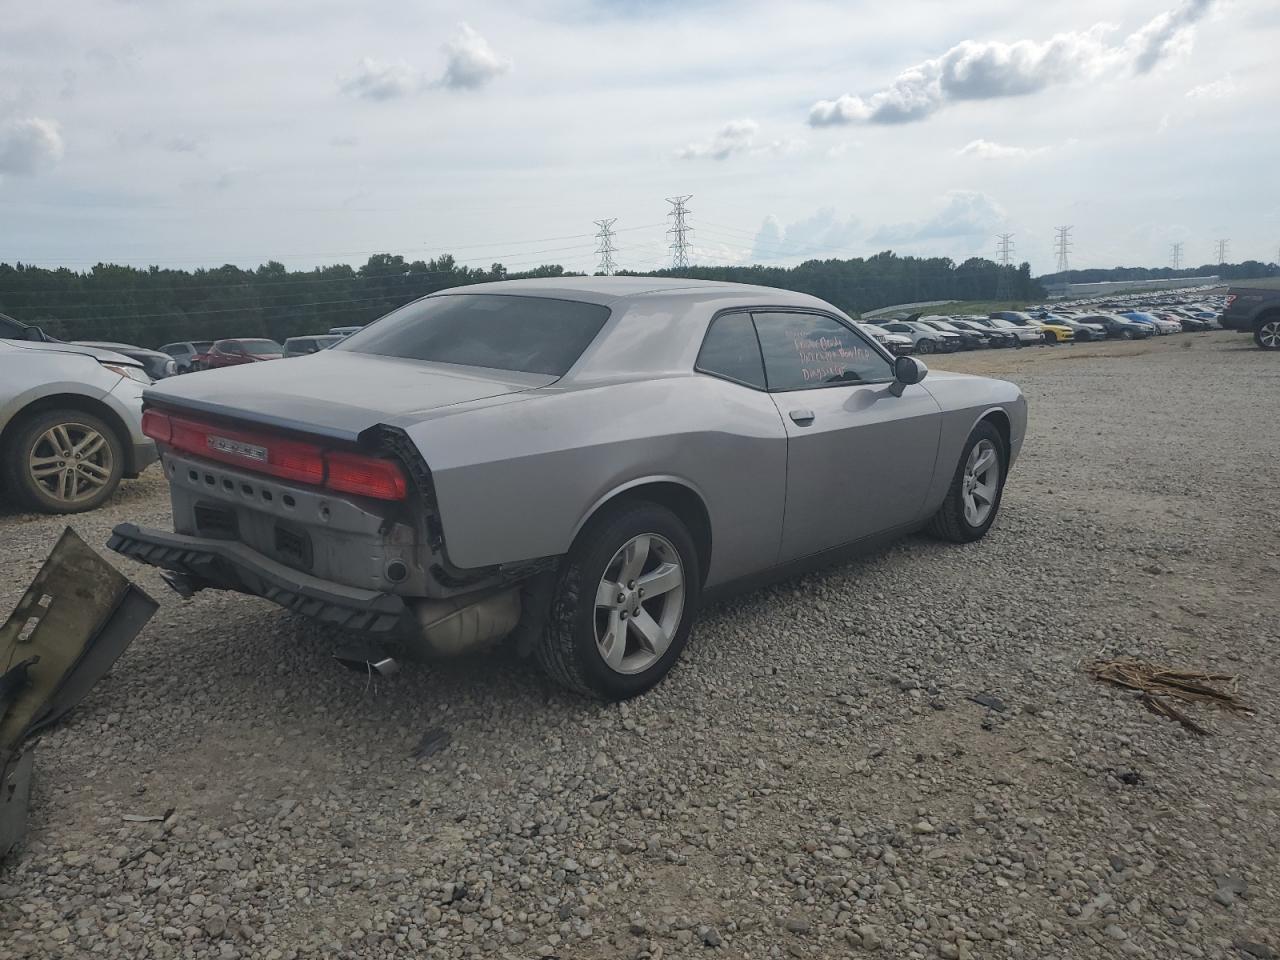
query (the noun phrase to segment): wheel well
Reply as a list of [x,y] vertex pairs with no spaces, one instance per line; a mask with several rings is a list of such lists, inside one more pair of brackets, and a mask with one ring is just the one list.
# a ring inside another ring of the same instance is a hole
[[115,431],[125,455],[126,475],[131,475],[135,472],[132,436],[126,424],[109,406],[90,397],[78,394],[53,394],[33,401],[16,414],[0,433],[0,451],[5,447],[22,423],[32,416],[48,410],[59,409],[75,409],[101,418]]
[[999,432],[1004,444],[1006,457],[1010,456],[1011,434],[1011,428],[1008,416],[1003,410],[994,410],[984,415],[980,422],[991,422]]
[[1256,317],[1254,321],[1255,328],[1260,328],[1263,323],[1273,320],[1280,320],[1280,309],[1271,308],[1265,310]]
[[682,484],[666,481],[655,481],[624,490],[600,505],[595,512],[626,502],[646,501],[656,503],[672,511],[687,527],[698,551],[700,575],[704,583],[709,570],[712,545],[711,523],[705,504],[697,493]]

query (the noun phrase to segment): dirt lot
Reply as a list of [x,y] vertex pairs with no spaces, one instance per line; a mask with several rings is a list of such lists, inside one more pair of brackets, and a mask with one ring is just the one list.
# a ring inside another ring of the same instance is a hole
[[[873,557],[709,610],[675,673],[653,693],[619,707],[582,702],[543,682],[530,664],[502,657],[447,664],[372,683],[331,663],[332,636],[262,601],[208,593],[184,604],[147,569],[114,559],[160,600],[163,608],[106,681],[40,746],[31,835],[23,857],[0,873],[0,956],[217,957],[563,957],[1206,957],[1263,960],[1280,952],[1280,743],[1277,617],[1280,613],[1280,362],[1238,335],[1187,334],[1140,344],[1077,345],[932,358],[934,366],[1006,377],[1020,383],[1031,403],[1030,433],[991,536],[967,548],[913,538]],[[1082,675],[1082,660],[1121,653],[1237,674],[1253,717],[1191,707],[1213,734],[1202,738]],[[63,521],[0,514],[6,610],[43,559]],[[94,544],[120,519],[167,525],[165,486],[154,471],[100,512],[71,521]],[[415,759],[423,734],[441,728],[452,738],[444,751]],[[124,823],[122,818],[177,810],[165,825]],[[970,701],[976,693],[998,697],[1003,712]]]

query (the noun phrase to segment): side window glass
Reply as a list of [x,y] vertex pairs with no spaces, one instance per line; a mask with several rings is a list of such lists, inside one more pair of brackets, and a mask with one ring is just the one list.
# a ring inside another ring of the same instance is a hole
[[716,317],[709,328],[697,360],[696,369],[702,372],[764,390],[766,383],[759,345],[750,315],[744,313],[731,313]]
[[848,327],[828,317],[810,314],[778,312],[753,314],[764,357],[770,391],[784,391],[851,383],[882,382],[893,379],[891,365],[882,355]]

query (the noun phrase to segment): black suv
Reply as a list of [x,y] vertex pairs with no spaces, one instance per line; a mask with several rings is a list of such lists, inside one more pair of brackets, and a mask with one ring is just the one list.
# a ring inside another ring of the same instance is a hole
[[1221,326],[1228,329],[1253,333],[1255,343],[1264,350],[1280,350],[1280,278],[1267,280],[1248,281],[1246,285],[1232,286],[1228,292],[1227,305],[1220,319]]

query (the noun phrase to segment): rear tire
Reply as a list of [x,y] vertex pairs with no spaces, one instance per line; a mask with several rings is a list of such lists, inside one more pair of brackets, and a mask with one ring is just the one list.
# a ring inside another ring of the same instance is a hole
[[930,354],[934,353],[934,342],[930,339],[921,339],[917,345],[917,352],[921,354]]
[[[547,623],[536,650],[539,663],[550,678],[577,693],[613,702],[635,696],[658,684],[679,657],[698,613],[701,579],[697,549],[687,528],[673,512],[657,504],[640,500],[609,508],[590,520],[580,532],[561,565]],[[643,596],[643,583],[651,583],[650,596]],[[626,566],[637,556],[638,572]],[[673,615],[667,604],[678,604]],[[615,594],[627,600],[613,603]]]
[[1255,328],[1254,335],[1255,345],[1264,350],[1273,350],[1280,349],[1280,319],[1273,318],[1262,322]]
[[111,497],[123,476],[125,468],[125,448],[115,429],[100,417],[77,409],[44,410],[21,418],[0,457],[5,487],[30,508],[44,513],[67,514],[95,509]]
[[[958,543],[968,543],[983,538],[994,522],[999,510],[1007,471],[1008,455],[1003,438],[998,429],[988,421],[982,421],[972,431],[962,451],[946,497],[927,527],[927,532],[936,537]],[[974,515],[972,507],[986,496],[988,507],[984,513]],[[994,456],[994,462],[986,469],[973,470],[974,466],[981,467],[984,457],[989,453]],[[983,482],[977,483],[971,478],[975,476]]]

